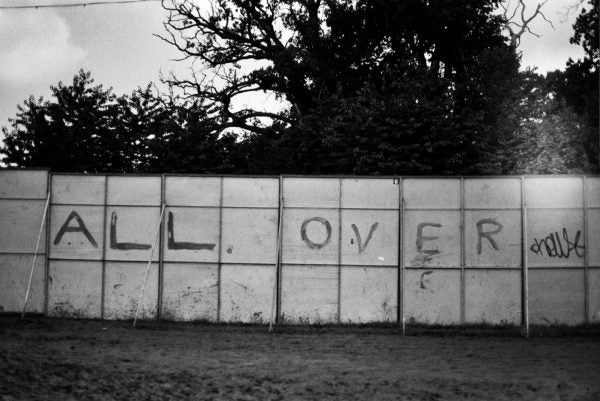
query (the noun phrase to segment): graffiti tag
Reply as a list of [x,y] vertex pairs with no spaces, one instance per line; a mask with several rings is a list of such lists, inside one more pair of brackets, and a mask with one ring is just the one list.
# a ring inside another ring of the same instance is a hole
[[562,238],[560,237],[558,231],[550,234],[544,238],[540,239],[534,238],[533,243],[530,248],[531,251],[538,255],[544,256],[544,252],[548,257],[569,258],[573,251],[577,257],[583,257],[585,248],[584,246],[579,244],[581,237],[581,231],[577,231],[573,240],[570,239],[566,228],[563,228],[562,233]]

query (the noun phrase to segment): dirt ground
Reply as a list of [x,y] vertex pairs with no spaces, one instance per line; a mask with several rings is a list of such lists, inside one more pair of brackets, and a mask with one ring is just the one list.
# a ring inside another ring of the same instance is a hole
[[278,327],[270,334],[265,326],[210,325],[142,322],[134,330],[129,322],[106,322],[29,317],[22,321],[13,316],[0,316],[0,400],[351,400],[600,400],[600,329],[596,327],[573,330],[542,330],[525,339],[514,330],[476,328],[442,329],[409,327],[405,337],[397,327]]

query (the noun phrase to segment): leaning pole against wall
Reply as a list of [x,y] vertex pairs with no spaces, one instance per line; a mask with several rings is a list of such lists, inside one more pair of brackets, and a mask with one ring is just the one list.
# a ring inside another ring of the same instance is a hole
[[[386,322],[454,325],[480,323],[522,325],[526,331],[529,325],[598,323],[600,319],[600,176],[450,177],[322,177],[288,176],[266,177],[167,175],[111,175],[57,174],[42,170],[0,170],[0,312],[21,312],[39,236],[40,243],[27,310],[54,316],[111,319],[161,319],[192,321],[305,324]],[[44,219],[44,205],[50,193],[50,208]]]

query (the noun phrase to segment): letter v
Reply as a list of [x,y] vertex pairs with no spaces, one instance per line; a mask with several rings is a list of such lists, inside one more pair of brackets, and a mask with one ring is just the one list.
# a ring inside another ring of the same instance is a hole
[[363,252],[366,248],[371,239],[374,232],[377,228],[378,226],[378,222],[375,222],[371,227],[371,228],[364,244],[362,244],[361,236],[357,227],[354,223],[351,226],[356,236],[359,250],[359,254]]

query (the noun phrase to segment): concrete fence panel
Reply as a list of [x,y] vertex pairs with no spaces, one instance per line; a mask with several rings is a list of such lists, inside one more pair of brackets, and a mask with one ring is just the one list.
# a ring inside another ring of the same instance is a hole
[[397,321],[398,309],[398,271],[397,267],[347,266],[342,266],[340,281],[340,323],[358,323],[381,322],[392,323]]
[[546,325],[551,324],[581,324],[585,322],[585,282],[583,269],[546,269],[536,268],[529,271],[529,299],[530,319],[532,324]]
[[584,178],[552,177],[527,177],[524,184],[527,209],[527,244],[529,304],[530,321],[534,324],[581,324],[587,320],[588,299],[587,290],[588,273],[586,249],[594,246],[587,243],[585,225],[586,212],[585,203]]
[[521,285],[521,271],[516,269],[509,270],[493,268],[495,269],[471,269],[465,272],[465,322],[473,324],[477,323],[498,324],[520,324],[522,318]]
[[512,177],[491,179],[485,178],[466,178],[463,182],[463,220],[464,224],[463,239],[463,319],[463,323],[512,324],[519,324],[523,318],[522,286],[523,272],[523,252],[522,235],[523,229],[522,212],[523,204],[521,179]]
[[[135,315],[139,299],[145,280],[147,268],[147,263],[131,262],[107,262],[105,266],[104,299],[104,317],[107,319],[133,319]],[[137,318],[144,319],[152,319],[157,317],[158,305],[158,264],[152,263],[150,267],[148,277],[140,306],[140,312]]]
[[228,264],[221,267],[220,320],[227,322],[268,323],[271,318],[275,293],[273,289],[276,284],[276,268],[271,265],[254,265]]
[[196,321],[200,320],[214,322],[218,321],[219,274],[218,264],[173,263],[165,262],[163,266],[163,280],[161,317],[169,320]]
[[459,210],[405,210],[404,215],[404,252],[407,267],[415,268],[426,267],[459,267],[461,263],[461,215]]
[[[21,312],[23,308],[31,270],[34,258],[34,254],[0,254],[0,312]],[[45,272],[46,263],[44,255],[39,255],[36,260],[30,293],[26,311],[40,313],[44,312],[44,303],[45,285],[46,281]]]
[[186,207],[170,206],[165,209],[163,220],[163,237],[163,257],[165,261],[174,262],[185,262],[218,263],[220,251],[220,240],[221,215],[219,207]]
[[0,199],[35,200],[46,199],[48,184],[48,170],[0,170]]
[[304,324],[327,323],[338,323],[339,296],[339,286],[340,274],[338,266],[326,265],[297,265],[285,264],[282,271],[282,322],[287,323]]
[[[161,176],[54,174],[41,170],[0,170],[0,312],[19,312],[23,305],[39,233],[40,242],[27,311],[57,316],[112,319],[133,319],[143,290],[139,318],[195,321],[268,323],[274,321],[292,324],[394,322],[437,324],[577,324],[600,321],[600,176],[555,176],[444,178],[360,177],[240,177],[165,175]],[[44,212],[49,188],[51,201],[44,219]]]
[[[45,311],[46,256],[47,248],[46,244],[47,218],[43,216],[46,208],[48,192],[48,171],[42,170],[0,170],[0,312],[21,312],[25,304],[25,299],[30,279],[32,277],[30,290],[27,305],[27,311],[40,313]],[[40,246],[36,256],[36,249],[39,241]]]
[[404,291],[405,309],[405,320],[409,323],[440,324],[461,324],[461,271],[457,269],[435,269],[430,269],[407,269],[405,273]]
[[104,235],[105,231],[105,208],[102,204],[98,206],[57,204],[53,203],[51,207],[50,220],[50,258],[55,259],[96,260],[102,260],[105,253]]
[[103,267],[100,261],[93,261],[51,260],[49,264],[48,297],[48,315],[60,317],[102,318],[102,285]]
[[590,322],[596,323],[600,322],[600,177],[586,177],[586,226],[586,232],[589,246],[586,249],[587,254],[588,278],[587,283],[588,318]]
[[[13,199],[7,200],[2,199],[0,202],[0,222],[2,229],[2,233],[0,236],[0,252],[4,253],[21,254],[34,254],[37,244],[45,206],[45,199],[37,200],[17,200]],[[42,250],[44,250],[46,239],[46,233],[43,229],[41,238]]]
[[51,179],[51,197],[48,281],[47,285],[48,299],[48,315],[62,317],[103,318],[103,296],[104,261],[105,255],[106,177],[99,175],[53,175]]

